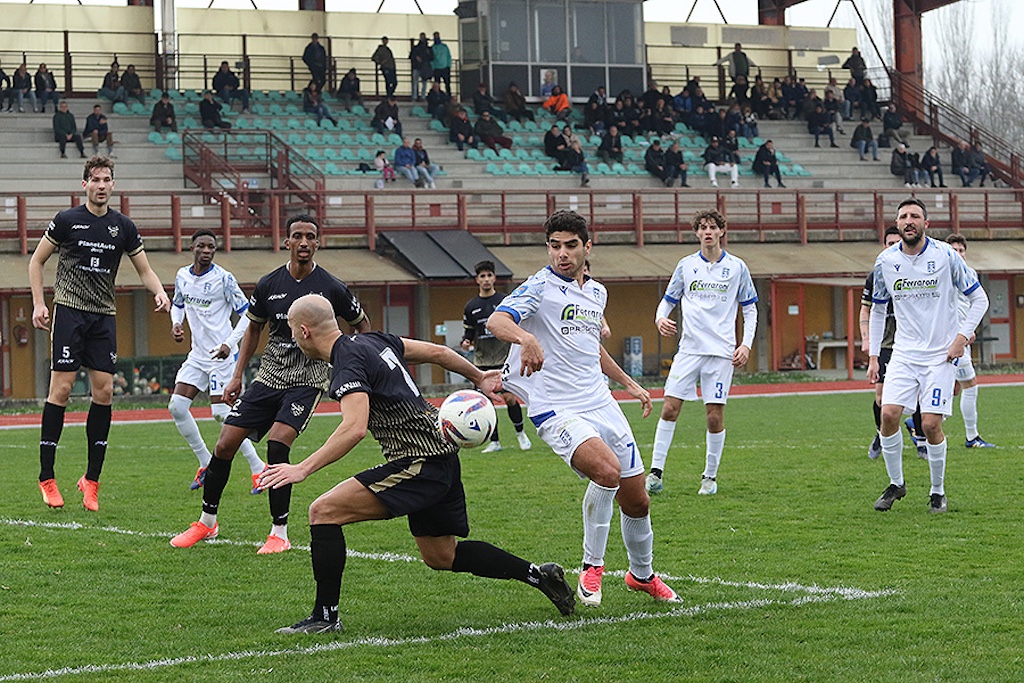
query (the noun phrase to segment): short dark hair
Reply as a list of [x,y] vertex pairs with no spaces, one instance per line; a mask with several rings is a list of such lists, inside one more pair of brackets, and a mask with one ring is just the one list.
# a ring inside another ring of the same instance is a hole
[[286,235],[290,233],[290,229],[295,223],[302,222],[313,224],[315,226],[318,240],[320,236],[320,226],[317,220],[312,215],[304,213],[300,213],[289,218],[286,224]]
[[494,261],[489,260],[482,260],[474,265],[474,270],[477,276],[482,272],[487,272],[496,273]]
[[209,236],[213,238],[216,243],[216,236],[212,230],[206,228],[197,230],[192,234],[191,238],[191,242],[195,242],[199,237],[205,236]]
[[924,218],[927,220],[928,216],[927,209],[923,201],[915,197],[910,197],[901,201],[897,208],[897,216],[901,208],[908,205],[913,205],[918,207],[922,210]]
[[92,171],[96,168],[107,168],[111,174],[112,179],[114,175],[114,163],[109,156],[94,155],[87,160],[84,165],[83,176],[83,181],[88,181]]
[[946,243],[951,244],[961,244],[966,252],[967,248],[967,240],[963,235],[959,234],[950,234],[945,238]]
[[550,215],[544,224],[546,238],[548,238],[555,232],[568,232],[576,235],[584,242],[589,241],[589,233],[586,219],[574,211],[566,210],[558,210]]
[[886,228],[883,235],[883,242],[886,236],[892,235],[901,236],[899,229],[894,225],[893,225]]
[[713,220],[721,230],[726,230],[727,226],[726,218],[715,209],[708,210],[696,211],[691,221],[691,229],[695,231],[700,227],[700,224],[706,220]]

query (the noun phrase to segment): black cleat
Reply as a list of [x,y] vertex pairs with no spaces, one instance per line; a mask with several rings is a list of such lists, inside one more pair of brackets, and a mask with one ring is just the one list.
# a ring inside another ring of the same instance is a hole
[[902,498],[906,495],[906,488],[905,484],[901,485],[890,484],[874,504],[874,508],[879,511],[886,511],[890,510],[894,502]]
[[947,512],[947,500],[945,494],[933,494],[930,495],[930,502],[929,513],[936,514]]
[[312,615],[291,626],[277,629],[276,633],[289,635],[294,634],[319,634],[333,632],[343,632],[343,627],[340,620],[332,621],[326,621],[321,619],[314,615]]
[[575,593],[564,578],[564,569],[556,563],[546,563],[539,567],[541,578],[538,588],[549,598],[563,616],[573,615],[575,608]]

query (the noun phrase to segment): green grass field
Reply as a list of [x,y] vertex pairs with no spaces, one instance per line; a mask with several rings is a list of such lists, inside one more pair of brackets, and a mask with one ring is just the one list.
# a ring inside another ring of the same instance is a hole
[[[871,504],[888,483],[883,463],[865,457],[872,432],[868,393],[733,399],[726,411],[728,434],[716,497],[696,496],[703,459],[703,409],[685,405],[666,470],[666,492],[652,501],[656,568],[681,595],[685,604],[666,607],[625,589],[621,576],[627,565],[616,520],[612,525],[603,605],[563,619],[541,594],[521,584],[431,571],[419,562],[404,520],[365,523],[346,529],[350,556],[342,588],[343,635],[287,637],[272,632],[307,615],[313,594],[305,510],[311,500],[341,479],[379,461],[379,449],[369,438],[351,455],[294,488],[290,553],[260,557],[254,551],[270,530],[266,496],[249,496],[248,469],[239,457],[221,506],[221,539],[186,550],[173,550],[167,540],[198,517],[200,496],[187,488],[196,464],[171,423],[114,426],[96,515],[83,510],[74,483],[84,469],[84,427],[65,428],[56,471],[68,505],[60,512],[45,508],[36,489],[38,429],[2,431],[1,458],[9,475],[0,507],[0,680],[155,681],[609,681],[843,681],[1019,681],[1024,670],[1022,464],[1024,387],[982,387],[980,401],[982,434],[999,449],[966,451],[959,412],[947,421],[949,514],[927,514],[928,470],[909,447],[904,451],[908,496],[889,513],[876,513]],[[507,450],[493,456],[464,451],[463,466],[473,538],[488,540],[535,562],[556,561],[575,570],[580,557],[582,483],[536,438],[531,452],[514,450],[506,416],[499,414]],[[293,459],[310,453],[336,425],[336,417],[317,417],[295,446]],[[657,416],[641,421],[636,405],[625,406],[648,463]],[[212,444],[214,423],[201,423]]]

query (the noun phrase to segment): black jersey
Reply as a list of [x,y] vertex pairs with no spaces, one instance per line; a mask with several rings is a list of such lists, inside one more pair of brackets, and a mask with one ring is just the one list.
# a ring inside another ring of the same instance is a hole
[[143,251],[143,244],[135,224],[127,217],[109,208],[104,216],[94,216],[84,204],[58,213],[50,223],[43,236],[57,247],[59,253],[54,290],[54,301],[59,304],[87,312],[111,315],[116,314],[115,281],[123,253],[132,256]]
[[506,296],[504,292],[496,292],[488,297],[476,296],[467,303],[464,312],[464,338],[474,343],[474,362],[476,366],[484,368],[493,368],[502,366],[508,354],[510,344],[497,339],[486,327],[486,321]]
[[365,316],[359,302],[343,282],[315,264],[312,272],[299,282],[293,278],[286,264],[259,279],[251,298],[246,314],[252,321],[269,324],[269,336],[256,379],[271,388],[284,389],[296,386],[310,386],[326,388],[329,372],[327,362],[307,358],[294,342],[287,320],[288,309],[295,300],[307,294],[323,295],[332,305],[336,315],[355,327]]
[[[893,347],[896,328],[896,319],[894,313],[892,300],[890,299],[887,305],[886,311],[885,326],[881,344],[881,348],[891,349]],[[872,271],[867,277],[861,300],[862,305],[870,307],[873,305],[873,278],[874,272]]]
[[390,334],[374,332],[356,335],[341,335],[332,348],[330,396],[337,400],[353,392],[369,393],[369,407],[368,429],[381,446],[385,458],[390,461],[408,457],[426,457],[449,456],[457,452],[458,448],[443,438],[437,426],[437,409],[424,399],[406,367],[404,356],[404,344],[401,338]]

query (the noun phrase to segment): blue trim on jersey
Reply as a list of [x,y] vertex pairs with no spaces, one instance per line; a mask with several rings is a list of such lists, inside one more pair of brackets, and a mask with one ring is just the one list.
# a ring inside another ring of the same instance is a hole
[[522,317],[520,313],[513,309],[502,305],[499,305],[495,310],[495,312],[503,312],[507,313],[512,316],[515,323],[520,323]]
[[194,268],[194,264],[189,267],[189,273],[194,276],[198,277],[202,277],[206,275],[214,270],[214,265],[212,262],[208,269],[202,273],[195,273]]
[[665,294],[663,298],[664,300],[668,302],[674,306],[678,304],[679,303],[679,299],[675,298],[672,297],[667,294]]
[[882,299],[874,298],[873,296],[872,301],[873,303],[882,304],[888,303],[890,299]]
[[751,299],[746,301],[741,301],[739,305],[744,306],[750,305],[757,302],[759,298],[755,296]]
[[533,423],[535,428],[538,428],[545,422],[549,419],[555,416],[556,412],[552,410],[530,417],[531,422]]
[[[560,279],[566,282],[574,282],[575,280],[574,278],[566,277],[561,275],[553,270],[553,269],[549,264],[546,268],[554,275]],[[588,277],[590,276],[585,276]]]
[[982,285],[981,284],[980,282],[976,282],[975,284],[970,287],[967,291],[963,292],[966,296],[970,294]]
[[177,308],[185,309],[183,308],[185,308],[184,304],[177,304],[172,301],[172,305],[173,305]]
[[249,303],[247,301],[243,306],[235,311],[236,313],[240,315],[246,311],[249,307]]
[[[710,264],[710,262],[704,255],[702,250],[697,252],[701,259]],[[720,263],[726,256],[726,252],[723,248],[721,257],[714,263]]]

